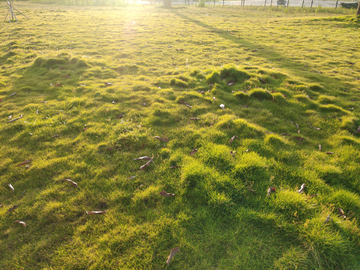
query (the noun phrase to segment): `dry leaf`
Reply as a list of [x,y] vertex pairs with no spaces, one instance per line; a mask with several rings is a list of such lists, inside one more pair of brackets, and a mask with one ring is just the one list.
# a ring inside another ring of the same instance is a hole
[[343,216],[344,219],[346,219],[346,216],[343,210],[344,209],[338,208],[339,215],[338,216],[338,217]]
[[168,266],[169,265],[171,260],[176,254],[177,253],[180,251],[180,247],[176,247],[176,248],[171,249],[170,256],[169,254],[168,258],[166,262]]
[[176,49],[176,51],[184,51],[184,49]]
[[258,78],[259,80],[262,84],[266,84],[266,81],[264,79],[260,78]]
[[319,145],[319,151],[323,150],[322,149],[322,147],[320,143]]
[[24,228],[26,228],[26,223],[23,221],[15,220],[17,221],[12,222],[14,223],[18,223],[22,225],[23,225]]
[[14,187],[10,184],[8,184],[8,185],[12,191],[14,191]]
[[53,85],[56,87],[59,87],[63,85],[60,83],[58,84]]
[[17,208],[19,208],[17,207],[21,204],[17,205],[15,205],[8,209],[6,213],[12,212],[13,211]]
[[233,86],[235,83],[235,81],[231,80],[228,82],[227,83],[228,86]]
[[77,183],[73,181],[70,179],[66,179],[64,180],[70,183],[75,187],[77,188],[78,187]]
[[165,197],[175,196],[175,194],[169,193],[168,193],[163,190],[163,191],[160,192],[160,196],[161,195]]
[[122,112],[117,118],[117,119],[121,119],[124,115]]
[[32,160],[32,159],[24,161],[23,162],[15,166],[19,166],[27,164],[33,161]]
[[229,152],[235,159],[235,154],[238,152],[234,151],[231,151]]
[[57,134],[56,134],[51,137],[54,138],[61,136]]
[[290,136],[290,134],[285,133],[281,133],[281,135],[286,136]]
[[140,160],[151,160],[152,158],[148,156],[144,156],[140,157],[133,159],[133,161]]
[[13,93],[9,95],[10,97],[16,95],[18,93],[16,92]]
[[114,83],[110,83],[106,82],[105,83],[104,82],[105,86],[110,86]]
[[193,156],[198,150],[199,149],[195,149],[191,151],[190,156]]
[[268,197],[272,194],[270,193],[276,192],[276,189],[273,187],[269,187],[269,188],[267,192],[267,197]]
[[192,106],[188,103],[184,101],[178,101],[179,104],[185,104],[188,108],[192,108]]
[[193,118],[190,118],[190,120],[200,120],[200,118],[195,117],[191,117]]
[[85,210],[86,214],[90,215],[95,214],[104,214],[107,212],[105,211],[92,211],[88,212],[86,211]]
[[330,220],[331,220],[333,219],[329,216],[331,215],[328,215],[324,223],[324,225]]
[[245,150],[245,152],[250,152],[251,150],[252,149],[249,149]]
[[7,122],[8,123],[10,123],[18,120],[24,117],[22,116],[24,115],[20,115],[20,117],[13,119]]
[[246,188],[246,189],[251,192],[253,193],[257,192],[256,191],[249,187]]
[[355,134],[360,132],[360,125],[354,133]]
[[304,138],[302,137],[298,137],[294,136],[293,138],[294,138],[300,141],[300,142],[304,140]]
[[238,137],[237,135],[233,135],[235,136],[231,137],[231,140],[230,138],[229,144],[231,144],[235,138],[239,138]]
[[144,185],[145,184],[142,184],[138,187],[140,188],[138,188],[134,191],[137,191],[141,189]]
[[325,153],[331,155],[329,154],[334,154],[334,152],[325,152]]
[[302,194],[304,192],[305,184],[302,184],[300,189],[298,190],[297,191],[297,192]]
[[130,177],[129,177],[125,180],[130,180],[136,178],[136,176],[132,176]]
[[316,197],[319,195],[317,194],[311,194],[310,196],[311,198]]
[[152,137],[159,140],[163,142],[168,142],[169,140],[166,136],[162,135],[162,137],[156,136]]
[[3,204],[0,204],[0,208],[4,207],[3,206]]
[[141,170],[145,169],[147,167],[153,162],[153,158],[151,158],[148,162],[140,167]]

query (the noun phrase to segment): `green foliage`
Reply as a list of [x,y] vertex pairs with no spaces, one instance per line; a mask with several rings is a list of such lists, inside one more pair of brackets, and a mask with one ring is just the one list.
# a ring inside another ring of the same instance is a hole
[[205,7],[205,0],[200,0],[198,4],[198,7]]

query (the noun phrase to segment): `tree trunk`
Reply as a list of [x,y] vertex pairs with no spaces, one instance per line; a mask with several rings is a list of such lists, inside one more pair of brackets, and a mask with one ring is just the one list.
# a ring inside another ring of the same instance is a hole
[[358,6],[356,14],[358,16],[360,16],[360,0],[359,1]]
[[164,0],[164,6],[167,7],[171,7],[171,0]]

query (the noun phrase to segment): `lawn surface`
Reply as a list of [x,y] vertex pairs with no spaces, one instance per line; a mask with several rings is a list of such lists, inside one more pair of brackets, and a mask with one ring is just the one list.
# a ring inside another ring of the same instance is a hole
[[[360,119],[360,71],[359,20],[349,15],[355,11],[328,9],[276,9],[228,7],[222,8],[183,8],[165,9],[158,7],[119,8],[39,6],[19,3],[15,6],[30,19],[18,15],[19,23],[0,22],[0,269],[332,269],[360,269]],[[170,250],[177,247],[181,249],[167,266]],[[267,197],[268,187],[274,187],[276,192]],[[91,211],[107,211],[101,215],[86,213]],[[176,196],[160,196],[163,190]],[[150,160],[132,160],[147,155]],[[339,216],[338,208],[343,209],[345,215]],[[304,193],[297,192],[304,183]]]

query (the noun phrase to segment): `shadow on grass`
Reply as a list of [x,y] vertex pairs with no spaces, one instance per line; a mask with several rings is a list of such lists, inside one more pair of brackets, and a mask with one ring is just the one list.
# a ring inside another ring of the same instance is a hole
[[[282,55],[277,53],[272,51],[274,49],[267,47],[263,44],[260,45],[267,51],[265,52],[258,51],[258,56],[268,59],[275,62],[279,66],[290,70],[296,73],[298,76],[306,78],[312,81],[325,83],[330,84],[335,84],[338,86],[342,84],[338,80],[321,74],[315,70],[311,70],[305,71],[303,65],[290,60]],[[238,38],[230,34],[230,32],[211,26],[201,21],[192,18],[185,15],[181,13],[177,10],[171,9],[169,11],[183,19],[187,20],[200,26],[206,29],[210,32],[214,33],[234,43],[243,45],[251,49],[256,48],[260,46],[241,38]],[[286,59],[286,61],[281,62],[277,61],[279,59]],[[269,51],[273,52],[268,53]]]

